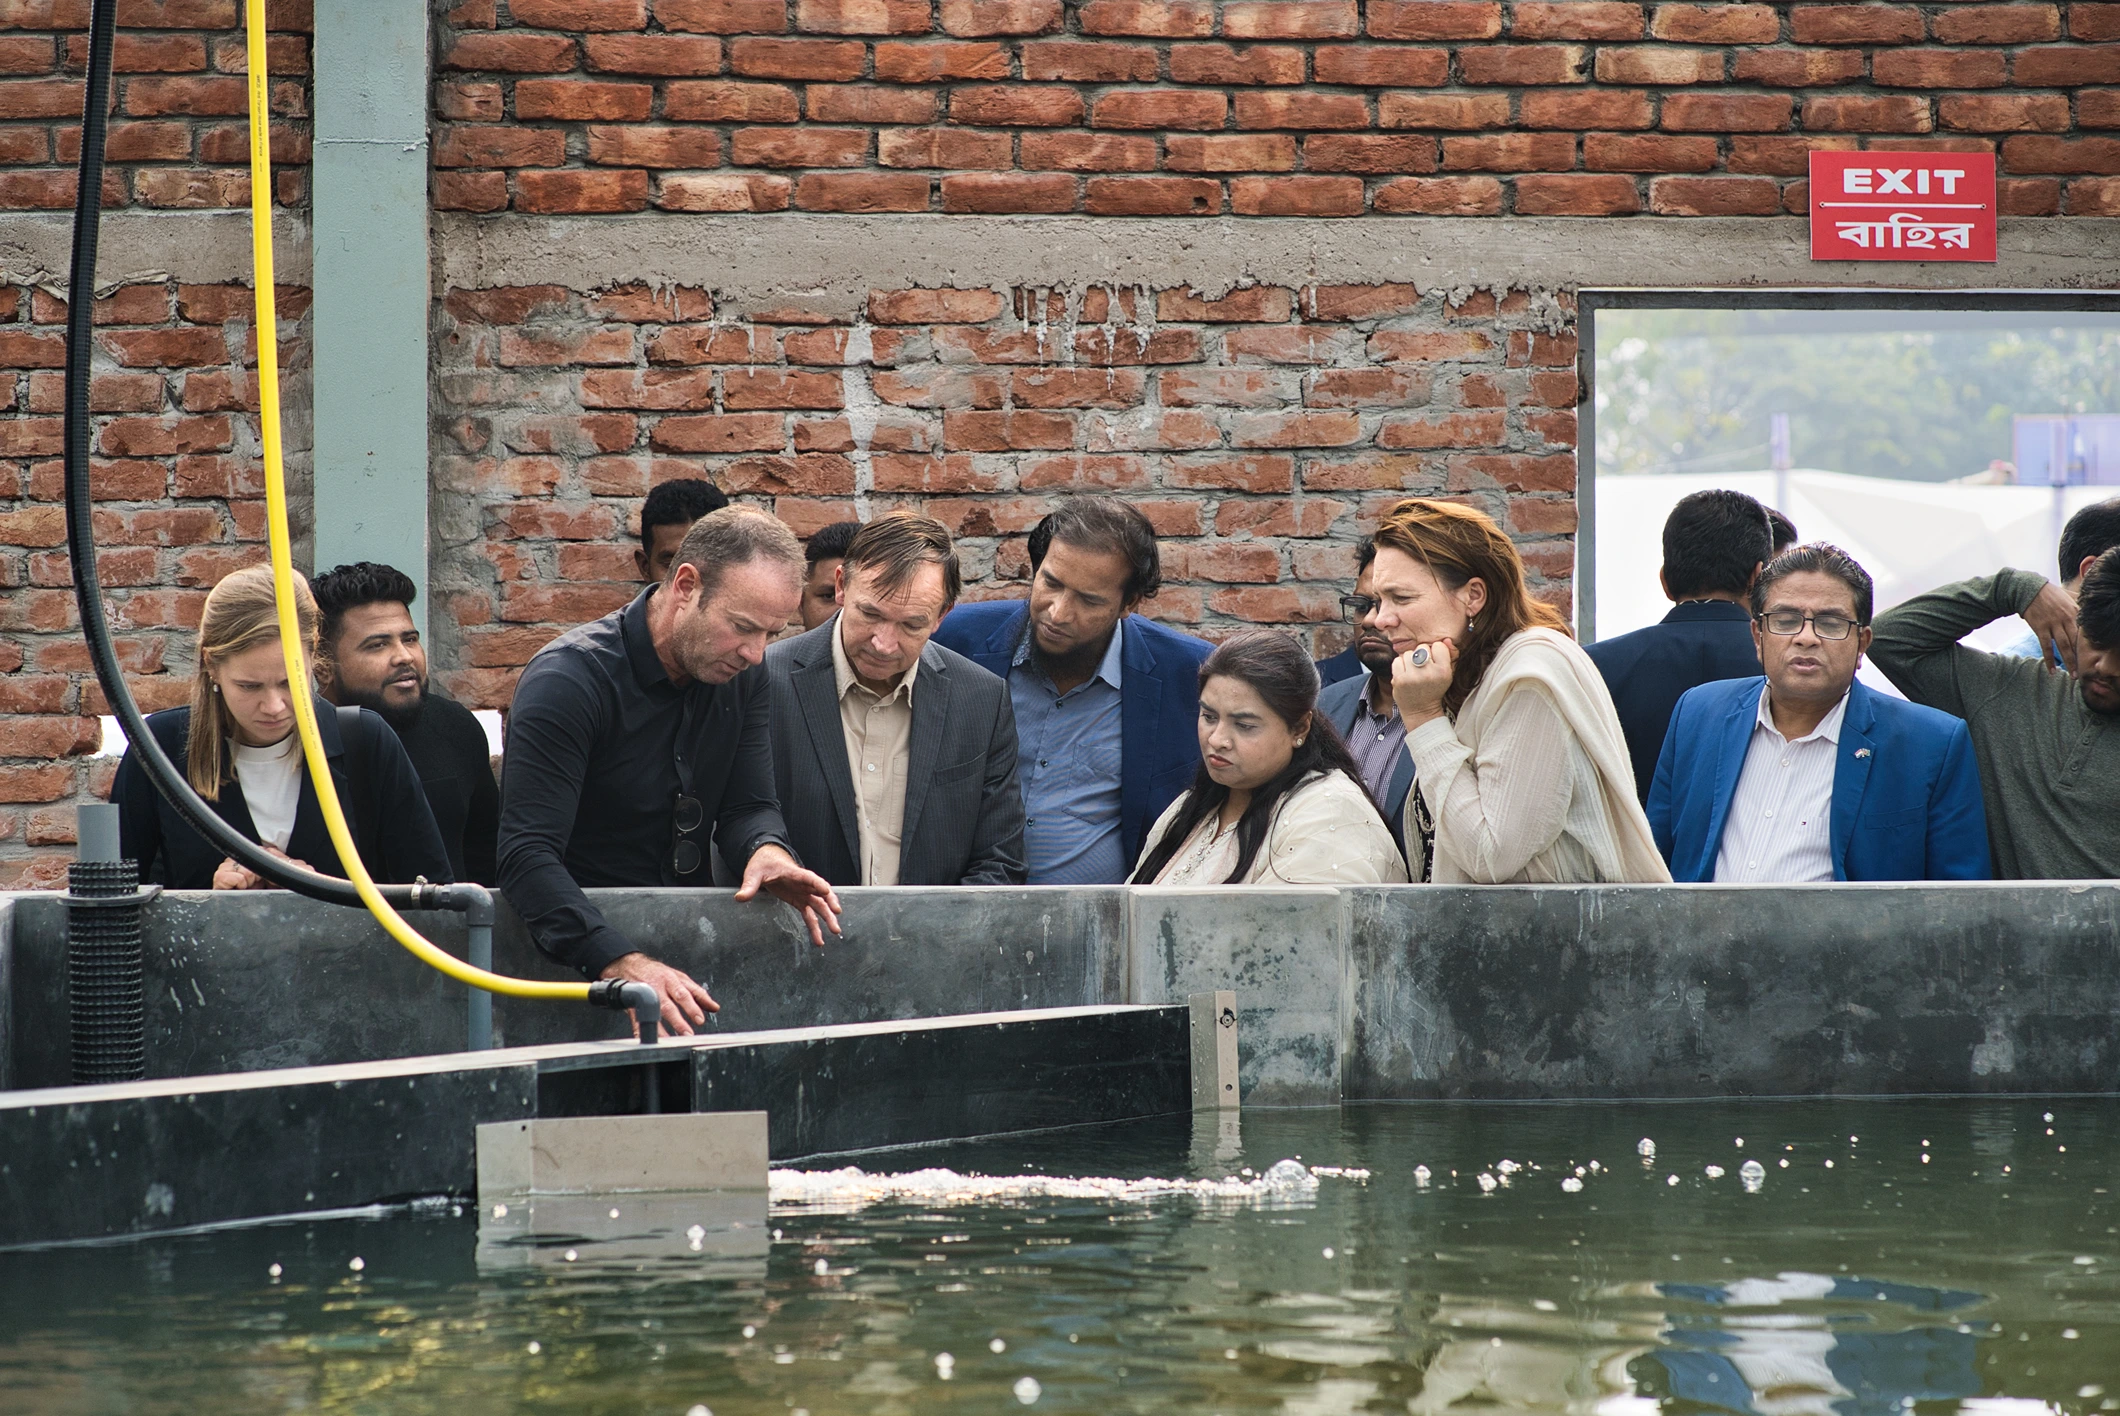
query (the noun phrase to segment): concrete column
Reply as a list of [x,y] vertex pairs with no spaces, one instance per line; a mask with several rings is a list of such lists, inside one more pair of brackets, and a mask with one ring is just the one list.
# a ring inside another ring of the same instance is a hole
[[319,569],[356,559],[388,562],[411,576],[422,592],[414,608],[415,623],[426,623],[428,491],[428,147],[426,119],[430,29],[426,0],[318,0],[315,7],[313,204],[315,449],[314,454],[315,562]]

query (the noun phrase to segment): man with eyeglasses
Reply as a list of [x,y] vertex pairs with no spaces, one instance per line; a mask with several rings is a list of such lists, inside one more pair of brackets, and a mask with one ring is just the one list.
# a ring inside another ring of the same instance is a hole
[[1778,883],[1984,879],[1989,877],[1988,844],[1971,736],[1963,720],[1880,694],[1855,679],[1861,659],[1871,642],[1872,580],[1859,564],[1838,547],[1820,544],[1794,546],[1761,569],[1751,590],[1752,633],[1765,676],[1701,684],[1680,698],[1664,741],[1646,809],[1657,841],[1677,882]]
[[684,1035],[719,1006],[691,976],[646,954],[588,900],[585,887],[710,885],[710,837],[742,875],[740,902],[766,891],[798,910],[819,946],[826,928],[838,933],[839,902],[828,881],[801,866],[791,852],[774,789],[765,648],[798,610],[803,550],[788,528],[754,509],[731,507],[706,514],[685,533],[666,580],[600,620],[572,629],[541,649],[522,673],[508,721],[498,847],[501,886],[543,952],[592,979],[622,978],[652,984],[663,997],[663,1027]]
[[1405,749],[1406,729],[1391,691],[1392,667],[1397,657],[1389,637],[1374,625],[1379,602],[1371,592],[1375,549],[1374,541],[1366,537],[1360,549],[1360,571],[1353,594],[1340,596],[1341,618],[1356,628],[1356,640],[1349,651],[1358,657],[1359,675],[1329,684],[1320,694],[1318,708],[1337,729],[1353,755],[1364,784],[1389,821],[1400,821],[1415,774],[1412,757]]

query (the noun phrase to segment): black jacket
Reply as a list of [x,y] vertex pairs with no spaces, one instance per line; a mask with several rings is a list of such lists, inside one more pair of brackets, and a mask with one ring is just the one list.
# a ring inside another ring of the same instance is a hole
[[[449,860],[414,769],[398,740],[379,716],[365,709],[350,713],[319,704],[318,727],[337,790],[361,858],[376,881],[407,884],[419,876],[440,882],[452,880]],[[176,889],[208,889],[225,854],[185,822],[161,795],[129,749],[114,780],[111,798],[121,809],[121,854],[140,863],[140,878]],[[344,878],[345,870],[329,838],[314,789],[305,768],[296,813],[285,853],[323,873]],[[146,724],[181,774],[187,757],[190,709],[185,707],[150,714]],[[252,841],[258,836],[238,780],[225,782],[212,809],[226,822]]]
[[1679,698],[1690,689],[1711,681],[1758,676],[1762,671],[1751,634],[1749,611],[1735,603],[1710,600],[1679,603],[1656,625],[1585,646],[1611,693],[1626,738],[1641,802],[1647,802],[1664,739]]
[[486,733],[469,709],[454,701],[430,692],[412,725],[395,729],[421,783],[457,880],[497,885],[496,850],[499,807],[499,792]]

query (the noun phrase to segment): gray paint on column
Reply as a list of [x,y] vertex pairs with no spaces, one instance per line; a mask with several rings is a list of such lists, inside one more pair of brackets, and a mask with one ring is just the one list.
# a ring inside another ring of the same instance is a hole
[[311,182],[314,230],[315,562],[319,569],[352,560],[386,561],[409,574],[423,593],[413,610],[416,624],[426,620],[428,491],[428,144],[426,123],[430,18],[423,0],[319,0],[315,12],[315,142]]

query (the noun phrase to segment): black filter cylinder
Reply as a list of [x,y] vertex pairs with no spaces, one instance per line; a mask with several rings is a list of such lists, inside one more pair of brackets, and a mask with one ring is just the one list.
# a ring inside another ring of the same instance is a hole
[[144,970],[137,862],[127,861],[76,861],[70,865],[67,956],[70,1003],[72,1079],[77,1085],[135,1080],[145,1076]]

